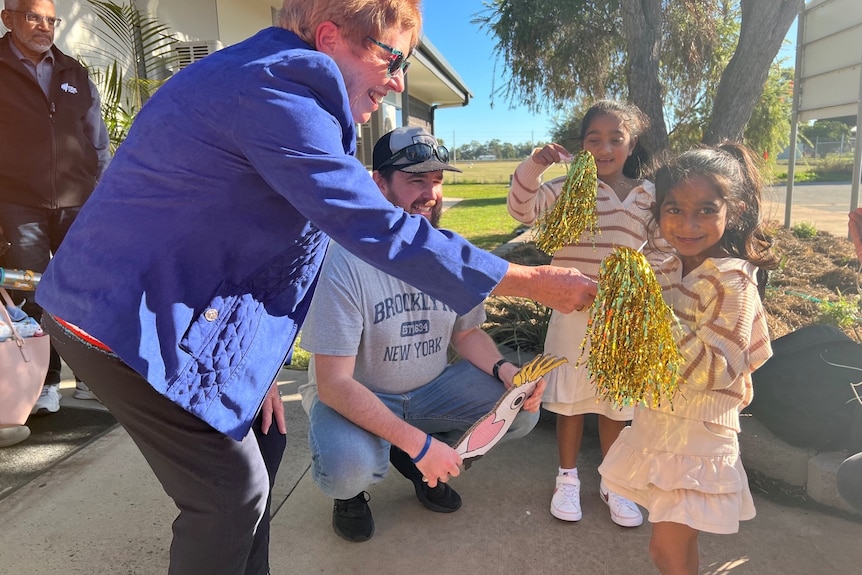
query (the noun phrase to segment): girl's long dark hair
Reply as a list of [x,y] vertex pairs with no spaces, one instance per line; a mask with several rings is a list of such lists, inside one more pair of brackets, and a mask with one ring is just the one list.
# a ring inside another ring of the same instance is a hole
[[657,226],[661,213],[660,209],[668,193],[682,182],[698,175],[711,183],[727,204],[727,225],[719,244],[732,256],[749,261],[759,268],[758,281],[761,297],[765,292],[767,271],[778,268],[780,258],[773,252],[774,236],[764,227],[761,216],[763,180],[759,170],[757,158],[747,147],[737,143],[725,142],[719,146],[698,148],[683,153],[667,163],[655,172],[656,201],[653,207],[653,228]]

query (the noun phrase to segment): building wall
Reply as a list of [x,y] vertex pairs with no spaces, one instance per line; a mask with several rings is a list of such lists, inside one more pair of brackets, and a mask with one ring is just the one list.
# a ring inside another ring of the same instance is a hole
[[411,126],[420,126],[426,129],[427,131],[432,132],[433,120],[433,112],[430,106],[426,103],[419,100],[412,96],[409,96],[409,112],[410,116],[405,124]]
[[[204,41],[219,40],[225,46],[241,41],[273,23],[273,12],[281,6],[281,2],[276,0],[140,0],[136,4],[142,10],[168,25],[180,41]],[[97,48],[105,48],[105,43],[99,39],[97,20],[86,1],[65,1],[59,0],[56,4],[57,15],[64,20],[56,35],[55,43],[62,51],[74,57],[83,57],[89,61],[96,60]]]
[[282,4],[278,2],[272,2],[257,0],[218,0],[217,5],[221,27],[220,31],[222,42],[227,45],[239,42],[253,35],[260,30],[273,25],[274,21],[274,12]]
[[137,4],[140,9],[152,15],[162,22],[169,25],[171,30],[176,33],[179,39],[183,41],[212,40],[219,40],[218,15],[212,0],[138,0]]
[[239,42],[272,25],[273,21],[273,11],[281,6],[281,2],[265,0],[152,0],[148,2],[139,2],[138,5],[156,15],[159,20],[170,24],[172,30],[177,32],[182,41],[200,41],[219,40],[225,46]]

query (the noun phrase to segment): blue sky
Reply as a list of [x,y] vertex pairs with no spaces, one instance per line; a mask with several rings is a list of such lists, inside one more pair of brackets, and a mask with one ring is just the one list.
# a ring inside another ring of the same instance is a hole
[[[484,143],[495,138],[505,142],[515,143],[549,141],[554,113],[532,114],[523,105],[512,109],[504,99],[496,96],[494,107],[491,107],[491,91],[495,75],[494,40],[477,25],[470,22],[474,15],[482,11],[482,0],[427,0],[423,3],[424,33],[456,71],[474,95],[467,107],[439,109],[436,114],[436,135],[450,147],[459,146],[474,140]],[[785,46],[779,54],[779,58],[786,57],[790,66],[794,63],[793,46]],[[795,44],[796,28],[795,22],[787,37]],[[496,63],[496,79],[501,79],[503,70],[502,64]]]

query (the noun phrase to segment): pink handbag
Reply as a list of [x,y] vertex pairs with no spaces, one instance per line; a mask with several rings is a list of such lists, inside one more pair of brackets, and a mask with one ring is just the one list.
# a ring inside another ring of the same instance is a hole
[[3,300],[0,304],[0,320],[10,328],[12,335],[0,343],[0,425],[24,425],[40,394],[48,368],[50,348],[50,340],[47,334],[33,337],[23,338],[17,332],[5,305],[14,305],[6,289],[0,288],[0,294]]

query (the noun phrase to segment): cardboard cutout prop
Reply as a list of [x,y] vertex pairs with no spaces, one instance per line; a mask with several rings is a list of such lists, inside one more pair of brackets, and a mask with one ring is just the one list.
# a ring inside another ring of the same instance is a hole
[[490,450],[506,433],[528,397],[534,392],[539,379],[560,365],[568,362],[567,358],[560,358],[550,355],[540,355],[521,367],[513,380],[513,387],[507,390],[489,413],[478,420],[453,447],[461,456],[467,469],[470,465],[471,460],[479,458]]

